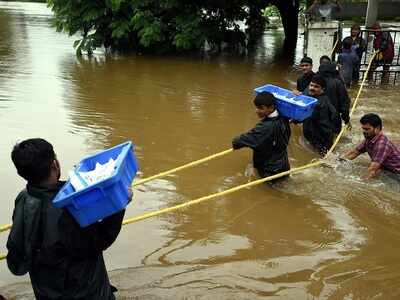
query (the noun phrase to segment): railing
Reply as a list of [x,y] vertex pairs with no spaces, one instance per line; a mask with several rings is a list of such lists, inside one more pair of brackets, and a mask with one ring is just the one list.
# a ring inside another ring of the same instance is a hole
[[[368,83],[374,85],[384,84],[391,85],[395,85],[400,83],[400,29],[392,28],[383,28],[381,32],[389,32],[392,38],[394,45],[394,58],[390,64],[379,64],[375,70],[371,70],[370,73],[371,73],[368,79]],[[363,54],[361,61],[360,78],[363,78],[367,66],[370,59],[374,52],[373,45],[374,38],[373,31],[369,30],[362,30],[361,34],[367,44],[366,50]]]

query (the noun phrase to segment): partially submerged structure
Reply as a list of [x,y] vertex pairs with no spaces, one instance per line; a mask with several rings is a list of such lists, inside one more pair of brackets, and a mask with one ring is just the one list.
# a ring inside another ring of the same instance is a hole
[[[400,0],[396,0],[380,2],[378,7],[378,0],[369,0],[368,3],[354,3],[344,4],[342,9],[338,16],[339,20],[329,21],[312,22],[306,21],[304,44],[304,54],[312,58],[314,62],[314,71],[318,70],[319,64],[319,58],[323,55],[327,55],[334,59],[337,53],[341,50],[339,42],[344,36],[341,19],[345,18],[365,16],[365,26],[362,28],[361,33],[367,44],[367,48],[360,62],[361,66],[360,75],[360,81],[367,69],[368,64],[375,50],[373,46],[374,36],[371,27],[378,19],[391,17],[400,15]],[[369,79],[369,83],[374,84],[386,83],[387,84],[398,84],[400,81],[400,28],[389,24],[382,26],[382,31],[390,34],[394,44],[394,57],[390,64],[382,65],[375,69]],[[385,77],[384,83],[381,79]]]

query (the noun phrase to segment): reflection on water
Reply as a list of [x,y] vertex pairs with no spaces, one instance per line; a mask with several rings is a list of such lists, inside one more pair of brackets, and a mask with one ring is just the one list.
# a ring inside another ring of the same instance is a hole
[[[119,297],[137,296],[144,299],[202,298],[207,299],[313,299],[366,299],[370,298],[399,299],[399,263],[397,249],[400,244],[399,184],[388,176],[366,183],[360,179],[369,164],[366,155],[353,163],[341,162],[334,157],[321,168],[307,170],[274,187],[258,186],[183,210],[124,227],[117,241],[105,254],[112,282],[120,288]],[[43,4],[0,2],[0,119],[3,136],[0,149],[3,202],[0,217],[0,224],[10,223],[15,194],[25,185],[17,176],[9,158],[10,148],[18,140],[39,135],[53,142],[65,172],[84,156],[127,140],[133,140],[140,167],[140,177],[145,177],[229,148],[232,137],[252,127],[257,121],[252,104],[253,88],[268,83],[293,88],[296,76],[291,69],[292,60],[278,52],[282,42],[282,30],[267,31],[254,52],[247,56],[212,55],[176,57],[140,56],[106,56],[100,51],[91,59],[75,57],[72,45],[74,39],[55,32],[50,26],[51,14]],[[128,217],[170,206],[247,182],[254,178],[248,167],[252,151],[241,150],[202,165],[135,188],[134,200],[126,213]],[[398,100],[393,90],[370,90],[362,98],[352,121],[354,129],[344,137],[337,152],[341,153],[355,146],[362,139],[357,120],[366,112],[378,111],[384,119],[386,135],[400,142]],[[19,278],[10,275],[4,262],[0,262],[0,292],[15,299],[33,299],[27,277]],[[291,164],[297,167],[316,157],[302,137],[301,126],[294,126],[289,149]],[[0,236],[0,251],[5,251],[6,233]],[[295,58],[299,60],[302,49],[298,47]]]

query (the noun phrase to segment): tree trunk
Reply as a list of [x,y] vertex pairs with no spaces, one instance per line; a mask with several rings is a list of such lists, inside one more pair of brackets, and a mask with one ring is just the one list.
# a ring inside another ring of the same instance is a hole
[[288,47],[291,49],[295,47],[297,42],[298,32],[298,20],[299,4],[299,0],[279,1],[273,2],[273,4],[276,5],[281,15],[282,23],[284,29],[285,37],[285,48]]
[[250,49],[255,46],[256,43],[263,34],[265,29],[265,24],[266,20],[265,19],[261,14],[260,6],[256,5],[252,4],[254,5],[249,5],[249,15],[247,21],[246,19],[248,42],[248,48]]

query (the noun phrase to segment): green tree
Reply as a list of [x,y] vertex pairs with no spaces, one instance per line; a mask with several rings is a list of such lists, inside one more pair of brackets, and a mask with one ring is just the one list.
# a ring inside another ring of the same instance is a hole
[[119,50],[137,50],[143,52],[159,52],[184,51],[200,49],[207,40],[212,45],[220,46],[222,42],[231,43],[241,43],[245,36],[238,28],[237,22],[246,22],[251,34],[256,27],[258,32],[262,32],[264,19],[261,11],[270,3],[276,5],[282,15],[282,21],[287,37],[296,39],[297,29],[298,0],[202,0],[188,1],[184,0],[48,0],[48,4],[55,14],[55,25],[58,31],[64,31],[71,35],[80,33],[82,38],[74,43],[77,53],[84,51],[91,53],[95,48],[103,46]]

